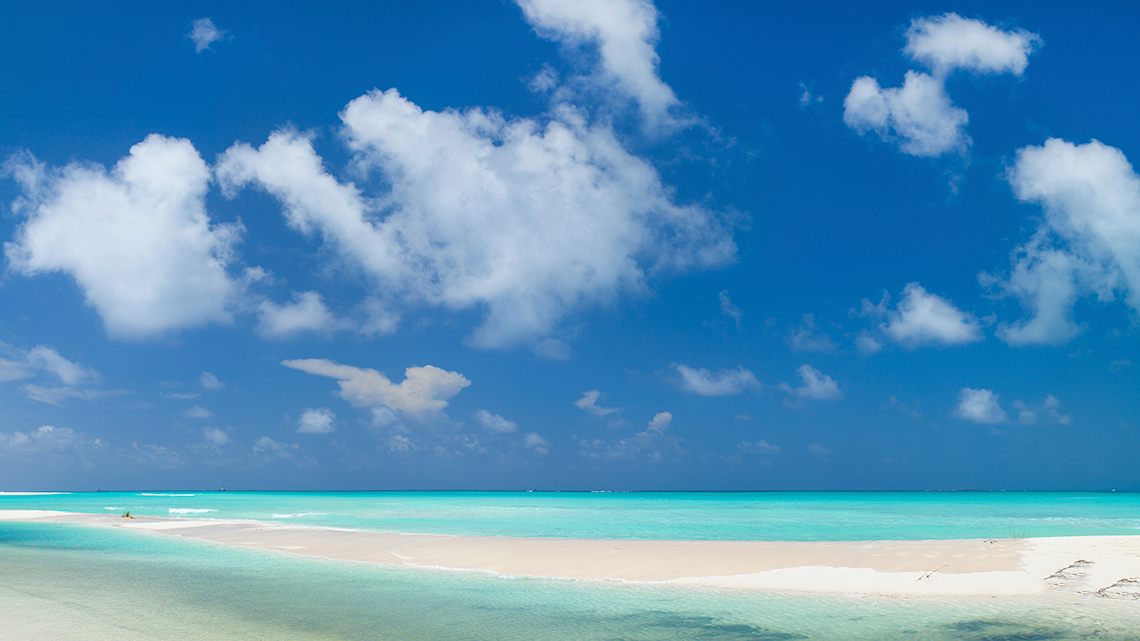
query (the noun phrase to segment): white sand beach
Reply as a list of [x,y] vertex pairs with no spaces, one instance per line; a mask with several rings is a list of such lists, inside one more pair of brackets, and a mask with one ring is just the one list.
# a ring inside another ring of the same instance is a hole
[[165,518],[124,518],[120,516],[31,510],[0,510],[0,519],[83,524],[134,529],[219,543],[352,562],[491,573],[503,576],[687,585],[726,589],[894,596],[1026,596],[1057,592],[1118,599],[1140,600],[1140,536],[1098,536],[973,540],[817,542],[548,539],[390,533],[302,527],[247,521]]

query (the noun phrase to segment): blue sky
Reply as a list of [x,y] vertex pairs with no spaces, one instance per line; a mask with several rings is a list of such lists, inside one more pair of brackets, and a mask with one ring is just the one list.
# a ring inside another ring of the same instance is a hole
[[4,267],[0,288],[0,484],[3,489],[189,488],[322,489],[1140,489],[1134,466],[1140,440],[1136,311],[1140,310],[1140,179],[1131,163],[1139,154],[1136,10],[1120,2],[1074,9],[1037,3],[881,3],[872,7],[523,0],[399,5],[224,3],[20,6],[3,27],[0,85]]

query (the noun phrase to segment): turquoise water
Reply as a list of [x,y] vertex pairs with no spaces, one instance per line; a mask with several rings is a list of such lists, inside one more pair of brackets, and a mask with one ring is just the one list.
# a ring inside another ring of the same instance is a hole
[[587,582],[497,578],[479,574],[393,568],[324,561],[265,551],[242,549],[130,530],[22,522],[0,522],[0,637],[6,641],[40,640],[131,641],[138,639],[263,640],[469,640],[682,641],[898,640],[1043,641],[1078,639],[1125,640],[1140,637],[1140,604],[1067,598],[924,600],[779,595]]
[[1118,493],[876,492],[671,493],[434,492],[101,492],[30,496],[0,496],[0,509],[42,509],[97,513],[121,513],[129,509],[133,515],[249,519],[305,525],[381,531],[530,537],[755,540],[900,540],[1140,534],[1140,494]]
[[[1064,592],[1033,599],[891,599],[749,593],[676,587],[494,577],[472,572],[448,572],[342,563],[226,546],[116,528],[0,521],[0,640],[9,641],[49,639],[90,641],[150,639],[495,640],[655,641],[676,640],[783,641],[792,639],[1031,641],[1082,639],[1140,639],[1140,603],[1076,598]],[[833,540],[976,538],[1136,533],[1140,528],[1140,496],[1129,494],[1028,493],[442,493],[104,492],[0,497],[0,509],[36,509],[155,516],[256,519],[301,525],[390,531],[513,536],[678,539]]]

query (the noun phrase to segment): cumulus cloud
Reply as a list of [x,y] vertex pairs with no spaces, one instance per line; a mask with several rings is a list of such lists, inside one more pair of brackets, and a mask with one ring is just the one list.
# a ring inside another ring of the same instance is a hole
[[41,345],[30,350],[27,354],[27,362],[31,367],[52,373],[66,385],[76,385],[86,382],[96,380],[100,377],[93,369],[77,364],[63,357],[53,348]]
[[819,443],[810,443],[807,449],[809,453],[824,463],[830,463],[830,456],[833,452],[833,450]]
[[211,44],[226,37],[226,31],[218,29],[210,18],[203,18],[193,21],[191,30],[186,37],[190,39],[194,44],[196,53],[200,53],[205,50],[209,50]]
[[499,433],[511,433],[516,431],[518,427],[516,423],[506,419],[500,415],[491,413],[485,409],[481,409],[475,413],[475,417],[483,427],[492,432]]
[[599,71],[595,80],[612,87],[636,101],[647,126],[652,128],[669,123],[668,110],[679,103],[673,91],[658,75],[659,58],[655,48],[659,35],[657,25],[658,11],[650,0],[584,0],[573,2],[554,0],[517,0],[528,21],[541,36],[571,46],[592,45],[596,47]]
[[1116,359],[1110,362],[1109,366],[1109,370],[1114,373],[1133,367],[1134,365],[1130,359],[1125,358],[1123,359]]
[[405,413],[419,420],[425,420],[440,414],[448,404],[447,400],[469,385],[470,381],[457,372],[447,371],[434,366],[410,367],[405,370],[405,380],[396,385],[380,371],[339,364],[325,359],[282,360],[282,365],[311,374],[337,379],[341,397],[356,407],[371,407],[382,406]]
[[[576,307],[614,300],[620,293],[643,293],[648,276],[723,265],[735,259],[731,222],[724,216],[697,204],[678,205],[652,165],[626,151],[609,124],[591,124],[572,106],[555,106],[548,120],[508,119],[491,110],[426,112],[393,90],[371,92],[352,101],[341,114],[344,138],[352,152],[362,185],[340,182],[325,170],[309,139],[293,131],[276,131],[260,148],[238,143],[221,156],[216,173],[227,194],[247,185],[260,186],[281,201],[289,225],[304,233],[318,233],[335,252],[370,276],[389,304],[425,303],[454,310],[477,308],[487,311],[483,322],[468,339],[474,347],[506,347],[520,343],[538,347],[556,331],[563,316]],[[382,198],[366,198],[365,188],[384,193]]]
[[7,382],[26,379],[35,376],[34,370],[26,360],[11,360],[4,358],[0,358],[0,382]]
[[[928,345],[944,346],[965,344],[984,340],[979,321],[972,313],[964,312],[942,297],[927,291],[916,282],[905,285],[900,301],[894,310],[889,308],[889,296],[885,295],[883,300],[877,306],[864,298],[862,305],[862,315],[885,320],[876,327],[879,336],[910,349]],[[875,338],[864,334],[860,347],[863,351],[874,352],[880,347]]]
[[324,303],[320,294],[313,291],[294,293],[292,303],[279,305],[267,300],[262,302],[258,307],[259,323],[258,331],[262,337],[273,338],[290,338],[306,332],[325,333],[349,328],[351,324],[334,316]]
[[1034,50],[1040,46],[1041,38],[1037,35],[1021,29],[1002,30],[978,20],[963,18],[954,13],[948,13],[941,16],[916,18],[906,33],[907,42],[903,50],[911,58],[944,75],[954,69],[962,69],[983,73],[1022,75]]
[[1032,425],[1041,420],[1047,423],[1054,424],[1068,425],[1072,419],[1071,415],[1061,412],[1062,402],[1055,396],[1049,393],[1042,403],[1036,404],[1024,402],[1019,399],[1014,401],[1012,405],[1014,410],[1018,413],[1018,422],[1025,425]]
[[73,163],[61,168],[48,168],[27,154],[11,157],[5,166],[6,173],[16,179],[23,193],[12,209],[26,218],[3,248],[13,271],[28,276],[59,271],[73,277],[85,293],[86,300],[100,315],[110,336],[122,339],[151,337],[168,331],[231,321],[230,306],[242,287],[226,271],[234,259],[233,249],[243,230],[239,224],[211,224],[204,203],[211,172],[189,141],[152,134],[136,146],[109,171],[96,164]]
[[801,108],[806,108],[814,104],[822,102],[825,98],[823,96],[813,95],[806,83],[800,82],[798,86],[801,91],[798,102]]
[[533,449],[539,453],[544,455],[549,452],[550,444],[549,442],[537,433],[528,433],[524,439],[524,446],[529,449]]
[[936,157],[953,151],[963,152],[972,142],[965,132],[968,116],[966,111],[953,105],[945,91],[944,80],[920,72],[908,71],[902,87],[883,89],[876,79],[866,76],[857,78],[844,102],[844,123],[862,135],[872,130],[885,141],[896,142],[904,153],[922,157]]
[[740,367],[736,369],[723,369],[714,374],[705,368],[691,368],[686,365],[676,363],[671,366],[680,376],[680,388],[687,392],[703,396],[724,396],[737,394],[747,390],[759,391],[763,387],[751,371]]
[[202,387],[208,390],[215,391],[219,390],[225,387],[225,383],[219,380],[217,376],[204,370],[199,377],[199,381]]
[[789,337],[789,343],[793,350],[800,351],[825,352],[831,351],[836,347],[830,336],[820,330],[815,320],[814,315],[809,313],[804,315],[801,324],[794,329]]
[[328,408],[307,408],[302,413],[298,421],[298,427],[297,432],[301,433],[322,434],[334,432],[336,428],[335,423],[336,415]]
[[953,105],[945,89],[946,77],[956,69],[985,74],[1009,73],[1019,76],[1023,74],[1030,55],[1041,42],[1037,35],[1019,29],[1002,30],[977,20],[963,18],[952,12],[941,16],[918,18],[911,22],[903,52],[932,70],[929,74],[912,70],[907,72],[902,86],[884,89],[875,78],[864,76],[857,78],[844,102],[844,122],[862,135],[872,131],[885,141],[897,143],[903,153],[923,157],[934,157],[953,152],[965,153],[972,141],[964,129],[968,121],[968,112]]
[[209,418],[214,416],[214,413],[209,409],[196,405],[184,411],[183,416],[190,418]]
[[631,459],[644,455],[651,463],[659,463],[669,454],[679,458],[690,454],[682,445],[683,439],[665,434],[672,422],[674,416],[668,411],[657,413],[644,430],[630,437],[610,440],[602,439],[579,439],[577,443],[583,456],[600,460]]
[[1045,215],[1032,238],[1015,249],[1011,257],[1012,269],[1006,278],[982,273],[979,280],[1017,298],[1031,318],[998,326],[998,337],[1013,345],[1061,344],[1076,336],[1082,329],[1073,321],[1073,305],[1082,297],[1095,296],[1102,301],[1113,300],[1118,293],[1134,311],[1140,311],[1140,179],[1122,151],[1094,140],[1081,146],[1052,137],[1042,146],[1031,146],[1020,149],[1007,177],[1018,200],[1042,206]]
[[294,456],[299,447],[296,443],[292,444],[280,443],[267,436],[263,436],[254,443],[252,450],[254,454],[266,458],[290,458]]
[[743,310],[733,304],[728,295],[727,290],[719,292],[718,297],[722,314],[731,317],[735,322],[737,329],[740,329],[744,314]]
[[1009,418],[1005,410],[1001,408],[999,401],[1000,395],[996,394],[990,389],[984,389],[962,388],[959,397],[959,403],[953,412],[956,417],[976,423],[989,425],[1008,422]]
[[743,441],[736,446],[737,450],[744,453],[754,454],[771,455],[781,453],[781,447],[767,443],[764,439],[757,441]]
[[227,444],[230,439],[229,435],[226,431],[213,427],[207,427],[203,429],[203,436],[211,443],[216,446],[221,446]]
[[25,351],[0,342],[0,352],[13,358],[0,358],[0,382],[29,379],[46,372],[64,384],[61,386],[27,384],[20,387],[21,392],[31,400],[52,405],[61,405],[65,400],[74,399],[93,401],[99,399],[130,394],[129,390],[105,390],[76,388],[85,384],[98,381],[101,377],[94,369],[71,361],[60,355],[55,348],[41,345]]
[[45,452],[60,451],[74,447],[82,443],[83,439],[75,432],[69,428],[58,428],[50,425],[46,425],[28,433],[17,431],[10,433],[0,432],[0,450],[8,452]]
[[597,401],[605,397],[599,390],[586,391],[582,398],[574,402],[574,405],[581,409],[592,413],[596,416],[600,418],[613,413],[620,412],[623,408],[607,408],[597,405]]
[[649,423],[646,432],[642,433],[642,435],[648,434],[650,432],[662,433],[666,431],[671,424],[673,416],[669,411],[657,413]]
[[786,383],[781,383],[778,388],[799,399],[816,400],[838,400],[843,398],[843,394],[835,380],[809,365],[805,364],[800,366],[797,370],[801,377],[803,383],[796,388]]
[[72,386],[99,380],[100,376],[94,369],[71,361],[61,356],[55,348],[43,345],[38,345],[30,350],[24,351],[0,342],[0,351],[13,358],[0,358],[0,382],[5,382],[32,378],[39,372],[51,373],[65,385]]
[[76,389],[68,386],[56,387],[39,386],[30,384],[20,387],[21,391],[30,399],[47,404],[60,405],[67,399],[75,399],[91,401],[106,398],[127,395],[132,392],[124,390]]

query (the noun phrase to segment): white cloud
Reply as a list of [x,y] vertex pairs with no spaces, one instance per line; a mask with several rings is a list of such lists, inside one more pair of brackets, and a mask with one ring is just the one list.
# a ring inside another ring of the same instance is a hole
[[610,440],[600,439],[580,439],[576,441],[582,455],[590,458],[603,460],[630,459],[643,455],[652,463],[660,463],[666,456],[671,454],[675,457],[684,457],[690,454],[682,445],[684,439],[667,435],[666,432],[674,419],[670,412],[659,412],[649,423],[646,429],[630,437]]
[[15,361],[3,358],[0,358],[0,382],[7,382],[26,379],[34,376],[35,372],[26,359],[21,361]]
[[804,314],[802,323],[789,335],[789,343],[793,350],[800,351],[825,352],[831,351],[836,347],[830,336],[820,331],[813,314]]
[[387,440],[390,452],[406,453],[420,449],[417,444],[409,438],[400,434],[390,436]]
[[518,427],[516,423],[506,419],[500,415],[492,414],[484,409],[480,409],[474,415],[483,427],[492,432],[501,433],[508,433],[515,432]]
[[1109,366],[1109,370],[1113,372],[1118,372],[1122,370],[1130,368],[1134,366],[1133,362],[1127,358],[1117,359],[1110,362]]
[[[520,343],[536,346],[556,332],[563,315],[576,308],[642,292],[648,276],[724,265],[736,258],[731,225],[724,216],[699,205],[678,205],[652,165],[626,151],[609,124],[589,125],[574,108],[558,104],[544,123],[527,119],[508,120],[492,110],[425,112],[393,90],[373,91],[352,101],[341,114],[344,137],[353,153],[362,184],[340,183],[325,170],[309,139],[292,131],[276,131],[258,150],[244,143],[231,147],[221,158],[216,173],[227,194],[247,184],[259,185],[281,201],[289,224],[303,233],[319,232],[338,255],[370,276],[389,304],[426,303],[454,310],[483,308],[487,316],[468,340],[476,347],[506,347]],[[366,198],[365,188],[385,194],[382,198]]]
[[572,46],[591,44],[597,47],[600,70],[598,81],[615,88],[637,101],[648,129],[669,124],[668,110],[679,103],[673,91],[658,75],[659,58],[655,48],[659,35],[657,25],[658,11],[650,0],[581,0],[574,2],[555,0],[516,0],[530,23],[541,36]]
[[294,337],[305,332],[314,332],[323,333],[349,328],[352,324],[336,318],[323,302],[319,293],[311,291],[301,293],[295,292],[293,296],[293,302],[281,306],[267,300],[262,302],[258,307],[259,323],[258,331],[262,337],[279,339]]
[[0,342],[0,350],[19,360],[0,359],[0,383],[31,378],[39,371],[51,373],[65,385],[72,386],[99,380],[100,376],[94,369],[71,361],[61,356],[55,348],[43,345],[39,345],[25,352]]
[[252,450],[255,455],[271,458],[291,458],[300,447],[297,443],[292,444],[280,443],[267,436],[263,436],[254,443]]
[[969,117],[965,110],[954,107],[945,91],[944,80],[919,72],[907,71],[903,87],[882,89],[876,79],[866,76],[857,78],[844,102],[844,123],[862,135],[874,130],[884,141],[897,142],[904,153],[922,157],[936,157],[954,151],[963,152],[972,142],[964,130]]
[[298,422],[298,427],[297,432],[302,433],[322,434],[334,432],[336,428],[335,423],[336,415],[328,408],[307,408],[303,412]]
[[525,435],[524,446],[529,449],[533,449],[542,454],[546,454],[549,452],[550,444],[548,441],[536,433],[529,433]]
[[1016,297],[1032,317],[1012,324],[999,325],[998,336],[1012,345],[1056,344],[1067,342],[1082,330],[1072,319],[1073,306],[1080,297],[1095,295],[1102,301],[1111,300],[1120,292],[1131,309],[1140,311],[1140,179],[1121,150],[1094,141],[1080,146],[1053,137],[1042,146],[1021,148],[1007,177],[1018,200],[1041,205],[1045,215],[1033,238],[1013,251],[1011,274],[1004,279],[983,273],[980,280]]
[[1035,424],[1039,418],[1050,424],[1068,425],[1072,418],[1070,414],[1063,414],[1061,410],[1062,404],[1056,396],[1049,393],[1041,404],[1032,404],[1019,400],[1015,400],[1012,405],[1014,410],[1018,411],[1018,422],[1027,425]]
[[548,64],[544,64],[538,72],[528,81],[527,85],[530,90],[539,93],[544,93],[552,91],[558,86],[560,81],[558,72]]
[[778,446],[767,443],[765,439],[753,442],[751,441],[743,441],[736,446],[736,449],[742,452],[752,454],[779,454],[782,449]]
[[1019,76],[1024,73],[1030,54],[1041,45],[1041,41],[1038,35],[1019,29],[1004,31],[978,20],[963,18],[954,13],[948,13],[941,16],[926,17],[913,20],[906,34],[907,43],[903,50],[907,55],[939,73],[945,74],[954,69],[963,69],[981,73],[1009,73]]
[[883,350],[883,343],[877,338],[868,332],[864,331],[857,336],[854,340],[859,351],[865,354],[873,354]]
[[79,390],[68,386],[58,387],[48,387],[28,384],[21,387],[21,391],[30,399],[40,402],[53,405],[60,405],[63,401],[71,398],[92,401],[104,398],[126,395],[132,393],[127,390],[99,390],[93,389]]
[[216,446],[226,445],[230,439],[228,433],[220,429],[212,427],[207,427],[203,429],[203,434],[206,439]]
[[49,169],[27,154],[10,158],[4,169],[18,181],[23,195],[12,208],[27,218],[15,231],[14,240],[3,245],[12,270],[27,276],[62,271],[75,279],[83,290],[88,304],[96,308],[112,338],[142,338],[213,322],[230,323],[229,305],[242,289],[226,272],[243,228],[238,223],[211,225],[203,204],[211,172],[189,141],[152,134],[131,148],[128,156],[120,160],[110,172],[98,165],[76,163]]
[[74,363],[63,357],[53,348],[41,345],[29,351],[27,355],[27,363],[37,369],[47,371],[57,376],[63,384],[72,386],[91,381],[96,380],[100,377],[93,369]]
[[1071,421],[1071,415],[1067,414],[1062,414],[1060,411],[1062,404],[1058,398],[1049,393],[1044,401],[1043,405],[1051,420],[1059,424],[1068,425]]
[[323,359],[282,360],[282,365],[312,374],[337,379],[341,398],[358,407],[373,407],[382,405],[394,410],[403,412],[419,420],[424,420],[440,413],[448,404],[447,400],[469,385],[470,381],[457,372],[450,372],[434,366],[410,367],[405,370],[405,380],[397,385],[375,369],[366,369],[343,365]]
[[8,433],[0,432],[0,450],[11,452],[32,452],[59,451],[79,445],[84,441],[70,428],[59,428],[49,425],[45,425],[32,432],[26,433],[15,431]]
[[620,412],[623,408],[605,408],[597,405],[597,401],[605,397],[599,390],[586,391],[582,398],[574,402],[574,405],[581,409],[591,412],[600,418],[612,413]]
[[737,329],[740,329],[744,314],[742,310],[731,302],[727,290],[719,292],[718,297],[722,314],[731,317],[735,322]]
[[399,415],[392,409],[383,405],[371,407],[371,426],[379,430],[403,431],[407,431],[406,427],[402,422]]
[[[889,297],[885,296],[881,304],[873,305],[868,299],[863,299],[863,315],[886,320],[877,327],[883,337],[912,350],[925,345],[959,345],[985,340],[978,319],[971,313],[963,312],[945,298],[928,292],[916,282],[905,285],[900,302],[893,311],[888,307]],[[869,343],[865,345],[861,343],[860,348],[867,353],[876,351]],[[868,335],[865,340],[874,342],[875,348],[879,347],[878,342]]]
[[803,380],[802,385],[794,388],[786,383],[780,383],[779,388],[797,398],[812,400],[838,400],[843,398],[843,394],[835,380],[809,365],[805,364],[800,366],[797,370]]
[[103,398],[126,395],[132,393],[127,390],[76,389],[79,385],[100,380],[100,375],[93,369],[71,361],[60,355],[56,349],[41,344],[25,352],[0,342],[0,351],[20,360],[0,359],[0,382],[27,379],[36,376],[39,371],[51,374],[61,382],[63,386],[53,386],[30,384],[23,385],[20,389],[23,394],[32,400],[53,405],[59,405],[67,399],[78,399],[91,401]]
[[190,418],[209,418],[215,415],[209,409],[196,405],[184,411],[183,416]]
[[650,432],[663,433],[669,428],[673,419],[673,415],[666,410],[655,415],[648,425],[647,430],[639,435],[648,435]]
[[196,53],[200,53],[205,50],[209,49],[211,44],[226,37],[226,31],[218,29],[210,18],[203,18],[193,21],[191,30],[186,37],[192,40],[195,46]]
[[953,13],[915,19],[907,33],[907,43],[903,50],[909,57],[932,68],[933,74],[907,70],[902,87],[883,89],[875,78],[864,76],[857,78],[844,102],[844,122],[862,135],[872,130],[885,141],[897,143],[903,153],[923,157],[934,157],[953,152],[965,154],[972,141],[964,130],[969,118],[966,111],[953,105],[945,89],[946,76],[958,69],[979,73],[1010,73],[1021,76],[1028,62],[1028,57],[1040,42],[1039,36],[1022,30],[1002,31],[979,20],[965,19]]
[[140,444],[136,442],[132,442],[131,447],[133,451],[132,458],[145,464],[170,468],[182,466],[183,462],[179,453],[169,448],[163,446],[151,444]]
[[219,390],[225,387],[225,383],[221,381],[213,374],[204,370],[199,377],[199,381],[202,387],[208,390],[215,391]]
[[962,388],[959,397],[960,401],[953,413],[956,417],[976,423],[989,425],[1008,422],[1008,414],[1000,407],[999,400],[1000,396],[989,389]]
[[193,392],[188,393],[161,393],[160,396],[166,398],[177,400],[189,400],[201,397],[202,393]]
[[799,99],[799,104],[801,108],[806,108],[816,103],[822,102],[825,98],[823,96],[813,95],[806,84],[800,81],[799,86],[801,93]]
[[758,392],[763,386],[751,371],[740,367],[734,370],[724,369],[715,374],[704,368],[693,369],[683,364],[673,364],[672,366],[681,376],[680,388],[687,392],[703,396],[723,396],[737,394],[750,389]]
[[833,452],[833,450],[819,443],[811,443],[808,447],[808,452],[825,463],[830,463],[830,456]]

